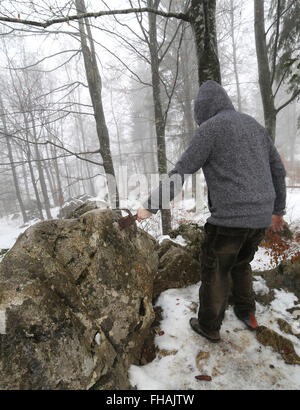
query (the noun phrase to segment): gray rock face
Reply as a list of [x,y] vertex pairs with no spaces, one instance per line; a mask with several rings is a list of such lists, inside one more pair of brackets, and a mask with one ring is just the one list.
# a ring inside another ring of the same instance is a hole
[[108,209],[90,211],[76,219],[54,220],[39,223],[26,230],[18,239],[15,245],[5,256],[0,265],[0,389],[86,389],[90,388],[107,389],[128,389],[127,370],[131,363],[138,363],[143,345],[154,317],[152,305],[153,283],[157,270],[158,258],[155,249],[155,242],[149,235],[138,229],[136,233],[132,226],[121,232],[116,221],[119,215]]

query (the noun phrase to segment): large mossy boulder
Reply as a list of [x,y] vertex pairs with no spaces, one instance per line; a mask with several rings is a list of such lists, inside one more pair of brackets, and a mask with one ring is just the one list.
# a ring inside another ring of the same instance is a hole
[[152,303],[154,278],[157,272],[158,259],[153,238],[141,230],[131,227],[121,232],[116,220],[121,215],[108,209],[87,212],[76,219],[56,220],[41,222],[27,229],[18,239],[15,245],[5,256],[0,265],[0,389],[129,389],[127,370],[132,363],[139,364],[142,349],[154,318]]

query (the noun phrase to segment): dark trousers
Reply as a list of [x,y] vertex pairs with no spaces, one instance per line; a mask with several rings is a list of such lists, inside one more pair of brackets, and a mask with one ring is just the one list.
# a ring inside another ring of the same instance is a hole
[[255,301],[253,289],[252,274],[250,263],[252,261],[259,244],[265,235],[266,229],[236,228],[222,227],[206,223],[204,227],[206,235],[202,248],[202,281],[199,293],[200,305],[198,314],[199,322],[204,329],[213,330],[219,330],[223,320],[228,301],[230,290],[232,293],[235,313],[242,317],[255,313]]

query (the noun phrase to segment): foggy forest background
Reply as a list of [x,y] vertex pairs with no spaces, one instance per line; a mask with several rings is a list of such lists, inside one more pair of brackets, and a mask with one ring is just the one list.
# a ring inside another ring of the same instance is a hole
[[[119,14],[77,19],[52,24],[46,27],[18,22],[22,20],[43,22],[83,13],[148,7],[168,13],[183,14],[197,3],[214,15],[216,24],[207,29],[203,19],[203,32],[216,53],[223,85],[238,110],[254,116],[259,122],[266,125],[280,153],[287,170],[287,186],[300,186],[300,142],[299,90],[300,68],[299,58],[300,2],[289,0],[219,0],[215,1],[135,0],[92,1],[88,0],[4,1],[0,5],[0,217],[21,213],[24,223],[35,218],[43,220],[54,217],[52,209],[84,195],[108,200],[110,194],[106,189],[106,174],[116,175],[118,181],[122,181],[121,168],[127,166],[128,175],[163,173],[168,172],[188,145],[196,126],[193,117],[193,102],[202,79],[214,78],[216,74],[210,71],[211,66],[201,68],[195,25],[184,19],[145,12]],[[170,219],[166,213],[164,231],[170,227]]]

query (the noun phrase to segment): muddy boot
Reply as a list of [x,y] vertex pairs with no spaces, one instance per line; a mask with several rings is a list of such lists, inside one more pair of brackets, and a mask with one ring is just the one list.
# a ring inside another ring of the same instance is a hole
[[201,327],[197,318],[191,318],[190,320],[190,324],[193,330],[197,333],[206,338],[210,341],[214,343],[216,343],[220,341],[220,335],[218,330],[205,330]]

